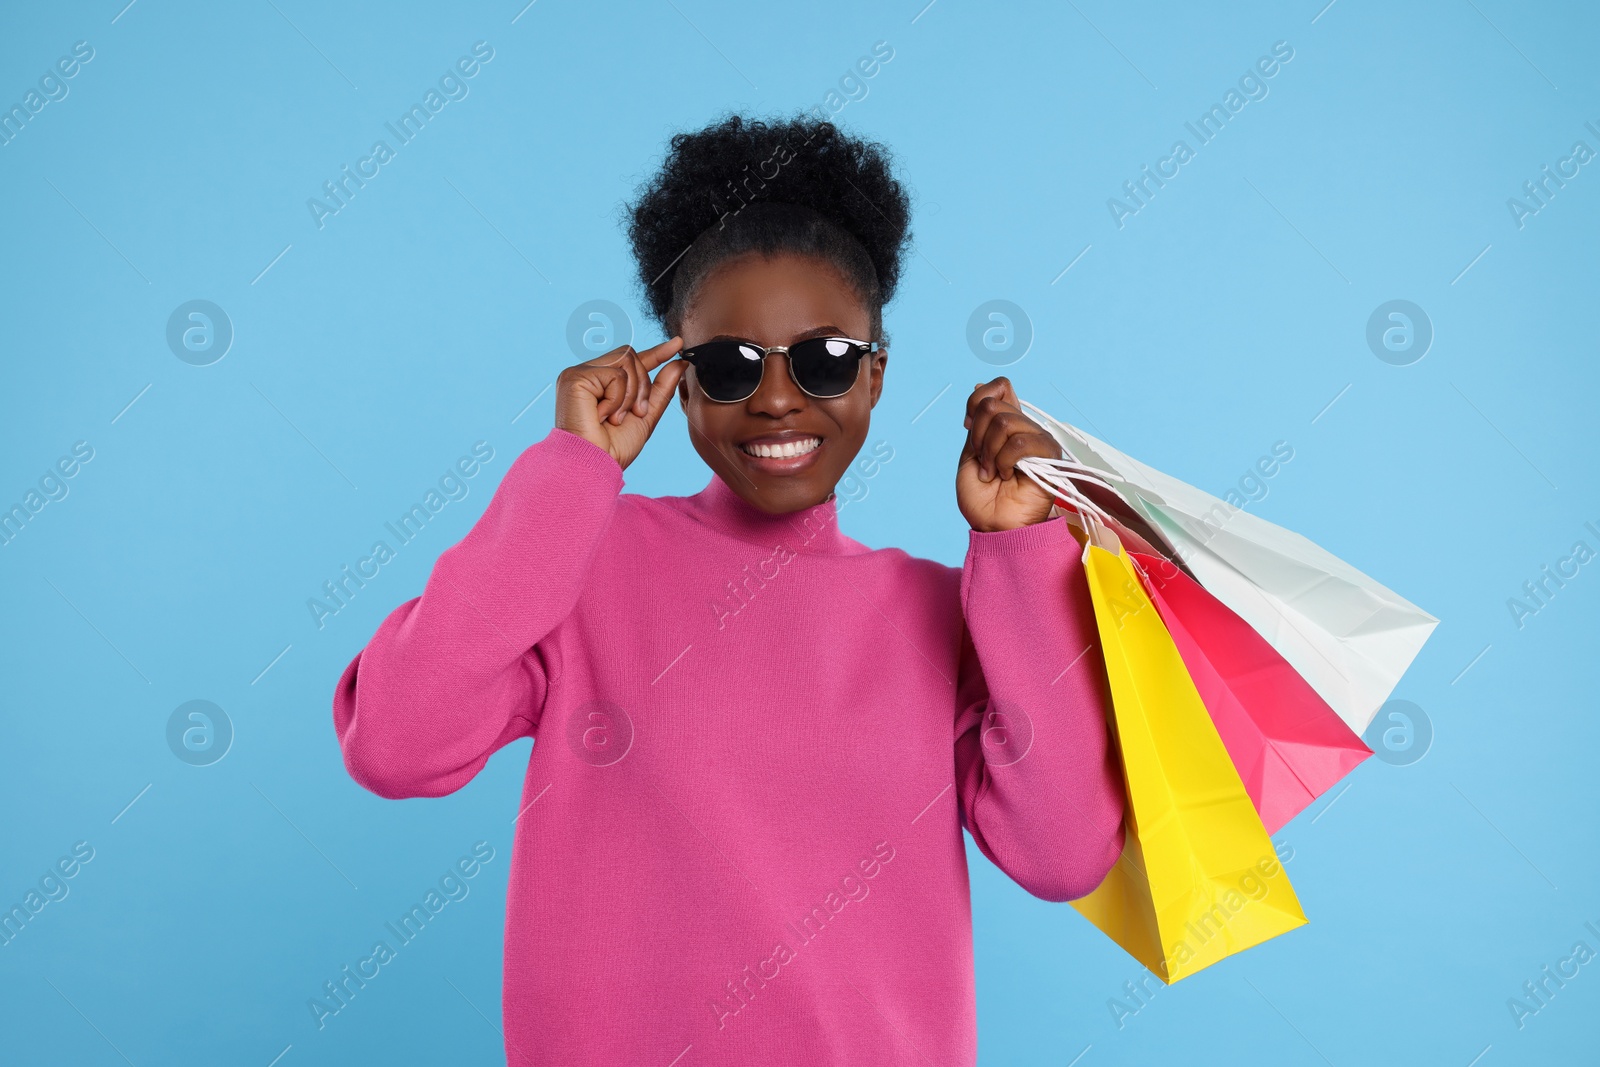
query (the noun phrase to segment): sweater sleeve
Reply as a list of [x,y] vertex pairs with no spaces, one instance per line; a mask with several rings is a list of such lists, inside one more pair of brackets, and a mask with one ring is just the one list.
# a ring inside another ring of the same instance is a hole
[[955,757],[963,819],[980,850],[1026,891],[1044,900],[1062,902],[1093,892],[1113,866],[1123,846],[1124,786],[1107,727],[1111,696],[1079,543],[1061,517],[1001,533],[972,531],[961,579],[961,601],[967,628],[962,641]]
[[541,643],[573,609],[624,482],[620,466],[606,451],[565,430],[555,429],[543,440],[527,448],[512,465],[483,514],[464,539],[439,555],[421,595],[393,611],[339,678],[333,702],[335,728],[348,772],[362,787],[388,798],[442,796],[461,788],[477,774],[497,749],[536,728],[552,673],[551,649]]

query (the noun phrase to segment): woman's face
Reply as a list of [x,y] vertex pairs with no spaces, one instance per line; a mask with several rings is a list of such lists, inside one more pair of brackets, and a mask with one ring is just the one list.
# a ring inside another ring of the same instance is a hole
[[[714,472],[746,501],[772,515],[813,507],[827,498],[864,443],[870,424],[870,413],[880,396],[887,353],[881,350],[862,359],[853,389],[838,398],[818,399],[808,395],[793,382],[784,353],[768,354],[760,387],[745,402],[719,403],[707,399],[689,367],[677,388],[695,449]],[[748,341],[764,346],[789,345],[815,336],[842,336],[871,341],[869,311],[835,267],[814,257],[786,253],[770,256],[750,252],[720,265],[700,283],[680,326],[685,350],[718,338]],[[788,459],[754,455],[752,445],[807,442],[813,438],[821,443],[808,453]]]

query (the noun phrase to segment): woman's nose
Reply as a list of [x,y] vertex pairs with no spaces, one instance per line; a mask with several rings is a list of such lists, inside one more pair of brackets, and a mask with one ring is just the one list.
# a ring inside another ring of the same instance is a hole
[[760,385],[749,401],[749,411],[779,417],[804,407],[807,399],[806,395],[793,380],[787,354],[774,352],[765,356],[766,364]]

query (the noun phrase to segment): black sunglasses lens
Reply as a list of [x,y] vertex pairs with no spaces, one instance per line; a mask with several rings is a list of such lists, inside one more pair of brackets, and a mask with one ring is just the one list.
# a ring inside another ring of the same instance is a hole
[[870,350],[870,346],[839,338],[818,338],[800,342],[791,347],[789,355],[791,366],[796,382],[811,395],[824,398],[840,396],[850,391],[856,381],[860,358]]
[[746,399],[755,392],[761,380],[763,368],[763,353],[752,345],[733,341],[716,341],[700,345],[684,355],[692,362],[699,385],[711,399],[724,402],[734,402]]

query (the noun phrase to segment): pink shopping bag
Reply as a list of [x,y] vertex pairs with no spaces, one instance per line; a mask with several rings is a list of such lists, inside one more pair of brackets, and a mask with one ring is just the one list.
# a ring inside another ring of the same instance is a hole
[[1267,832],[1271,835],[1373,753],[1297,671],[1246,622],[1172,563],[1155,555],[1131,551],[1134,568],[1169,631]]

